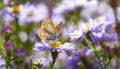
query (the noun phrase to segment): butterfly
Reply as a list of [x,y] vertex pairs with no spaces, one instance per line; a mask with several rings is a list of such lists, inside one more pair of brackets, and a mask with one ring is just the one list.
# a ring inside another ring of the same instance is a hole
[[40,39],[43,40],[57,40],[60,34],[62,26],[62,22],[61,22],[55,26],[50,18],[46,17],[48,18],[45,18],[42,22],[41,27],[42,28],[38,29],[37,33]]

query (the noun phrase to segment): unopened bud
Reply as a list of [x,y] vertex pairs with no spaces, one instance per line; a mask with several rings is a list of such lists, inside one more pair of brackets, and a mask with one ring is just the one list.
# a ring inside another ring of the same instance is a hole
[[13,30],[11,26],[6,26],[5,28],[6,32],[11,33],[13,32]]
[[12,44],[9,42],[8,41],[5,45],[5,49],[7,50],[11,50],[12,48]]
[[113,48],[109,46],[107,46],[106,49],[108,53],[112,54],[113,52]]

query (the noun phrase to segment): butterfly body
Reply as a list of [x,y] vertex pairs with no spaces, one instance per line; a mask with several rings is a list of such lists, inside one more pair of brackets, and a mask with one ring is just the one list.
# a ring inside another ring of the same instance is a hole
[[39,28],[37,32],[40,39],[43,40],[54,40],[52,41],[57,40],[58,40],[59,35],[60,35],[62,24],[61,22],[55,26],[50,18],[45,18],[47,19],[44,19],[41,25],[41,26],[40,30]]
[[47,40],[54,40],[52,41],[57,40],[59,39],[59,36],[57,35],[51,34],[50,38]]

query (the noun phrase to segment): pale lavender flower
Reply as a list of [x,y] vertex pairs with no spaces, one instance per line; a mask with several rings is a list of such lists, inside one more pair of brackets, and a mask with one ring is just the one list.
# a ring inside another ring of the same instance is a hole
[[28,5],[24,6],[24,7],[20,14],[19,21],[21,25],[22,25],[33,22],[36,23],[38,23],[43,19],[48,16],[48,11],[46,5],[45,5],[41,3],[37,5],[36,6],[32,4],[33,5]]
[[7,9],[8,8],[4,8],[4,9],[0,11],[0,18],[5,21],[5,24],[8,25],[12,22],[15,20],[13,19],[15,19]]
[[5,22],[6,25],[10,25],[10,22],[11,24],[14,20],[19,18],[19,15],[22,10],[24,6],[22,5],[15,5],[11,7],[5,7],[0,13],[0,18],[2,18]]
[[[79,30],[77,30],[69,34],[71,38],[71,40],[76,40],[77,39],[81,40],[85,38],[86,34],[90,31],[93,36],[93,38],[95,42],[96,43],[97,43],[102,40],[111,41],[113,41],[117,39],[115,31],[112,31],[112,29],[113,23],[110,23],[105,20],[105,17],[101,17],[97,18],[97,19],[93,21],[94,20],[90,20],[89,23],[85,23],[80,25],[79,28]],[[110,31],[111,29],[111,33]],[[114,39],[113,37],[114,35]]]
[[72,43],[66,43],[62,44],[58,41],[55,41],[47,43],[44,41],[40,42],[42,43],[37,42],[35,43],[35,47],[33,49],[36,51],[44,51],[48,50],[61,52],[70,51],[68,52],[73,52],[74,48],[74,44]]
[[6,9],[8,12],[8,14],[14,18],[19,18],[19,14],[20,14],[24,7],[25,6],[21,4],[19,5],[15,5],[11,7],[6,7]]
[[[78,30],[74,30],[76,31],[70,33],[69,35],[71,39],[71,40],[75,40],[85,36],[85,35],[88,31],[88,28],[86,24],[81,24]],[[80,39],[81,40],[84,38]]]

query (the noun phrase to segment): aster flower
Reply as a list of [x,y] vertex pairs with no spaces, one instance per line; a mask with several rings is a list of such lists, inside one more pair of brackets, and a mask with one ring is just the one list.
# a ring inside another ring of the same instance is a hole
[[106,19],[103,17],[99,17],[101,18],[97,18],[96,20],[90,20],[89,23],[80,24],[79,30],[74,31],[74,32],[69,34],[71,38],[71,40],[76,40],[77,39],[81,40],[84,39],[88,32],[92,32],[91,33],[93,36],[94,41],[97,41],[95,43],[99,42],[101,40],[105,40],[103,39],[110,41],[116,40],[118,38],[115,37],[114,39],[111,37],[116,36],[115,30],[114,32],[111,32],[107,31],[110,30],[113,24],[114,23],[110,23],[104,20]]
[[4,20],[5,22],[5,24],[9,25],[10,23],[14,21],[14,17],[10,15],[10,13],[7,9],[6,7],[5,9],[1,10],[0,13],[0,18]]
[[40,42],[42,43],[36,42],[36,43],[34,48],[32,48],[36,51],[44,51],[49,50],[61,52],[68,51],[72,52],[74,49],[74,44],[72,43],[67,43],[61,44],[61,42],[57,41],[51,41],[48,43],[44,41]]
[[72,54],[73,55],[69,57],[68,60],[68,64],[67,69],[79,69],[79,65],[82,61],[82,59],[79,59],[84,56],[89,57],[91,54],[92,56],[92,51],[90,49],[86,48],[85,47],[83,51],[78,50]]
[[116,33],[114,25],[115,25],[114,22],[108,21],[106,21],[104,25],[100,27],[95,30],[94,28],[94,31],[92,33],[94,42],[95,44],[101,41],[105,41],[112,42],[113,43],[117,41],[117,33]]
[[49,50],[47,51],[51,51],[51,53],[53,61],[54,62],[50,63],[50,68],[53,69],[54,64],[58,55],[58,52],[65,52],[65,51],[69,52],[73,52],[74,48],[74,47],[73,43],[67,43],[61,44],[61,42],[59,41],[52,41],[44,42],[46,41],[42,41],[40,42],[36,42],[35,47],[32,49],[39,52]]
[[25,23],[29,23],[33,22],[38,23],[44,18],[48,15],[48,11],[46,5],[45,5],[41,3],[35,6],[36,5],[28,5],[24,6],[24,7],[20,14],[19,20],[20,24],[24,25]]
[[15,55],[20,56],[25,56],[26,54],[26,53],[25,49],[21,48],[16,50]]
[[71,40],[75,40],[80,38],[83,37],[84,37],[84,35],[88,32],[87,25],[85,24],[81,24],[79,30],[75,30],[75,31],[69,34],[71,39]]
[[24,5],[15,5],[11,7],[6,7],[6,9],[8,13],[5,15],[8,15],[13,18],[15,18],[13,19],[19,18],[19,15],[23,9]]
[[2,18],[5,22],[5,24],[9,25],[11,23],[17,18],[18,20],[19,16],[19,15],[23,9],[24,5],[15,5],[11,7],[6,7],[1,11],[0,12],[0,18]]

